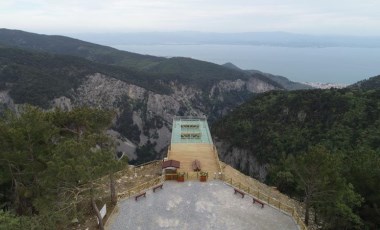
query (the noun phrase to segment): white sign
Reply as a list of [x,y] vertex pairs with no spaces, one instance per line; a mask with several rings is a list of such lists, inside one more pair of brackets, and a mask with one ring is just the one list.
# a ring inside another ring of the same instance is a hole
[[103,219],[106,214],[106,203],[101,210],[100,209],[100,213],[102,218]]
[[[105,204],[100,211],[101,216],[102,220],[106,214],[106,204]],[[97,220],[98,225],[99,223],[99,222],[98,218],[96,218]]]

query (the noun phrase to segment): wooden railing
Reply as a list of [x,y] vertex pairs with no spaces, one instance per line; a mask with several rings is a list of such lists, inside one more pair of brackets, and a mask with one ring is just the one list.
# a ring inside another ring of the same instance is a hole
[[[201,172],[185,172],[184,175],[184,179],[187,180],[196,180],[200,179],[201,174],[199,173]],[[168,173],[163,175],[163,178],[165,178],[165,180],[176,180],[178,177],[178,173]],[[210,176],[210,175],[207,171],[207,179],[215,179],[211,177]]]
[[220,163],[220,160],[219,159],[217,150],[215,145],[213,145],[213,152],[217,162],[218,169],[221,174],[222,170]]
[[138,194],[145,190],[150,189],[150,188],[159,184],[163,182],[162,175],[151,180],[140,184],[134,187],[122,192],[118,194],[118,198],[121,199],[128,198]]
[[[133,167],[135,173],[136,172],[137,172],[144,168],[146,166],[156,166],[160,164],[161,164],[162,160],[152,160],[154,161],[147,162]],[[115,172],[115,176],[116,175],[120,176],[125,174],[125,172],[130,170],[129,166],[128,166],[123,169],[119,171]]]
[[161,163],[163,161],[161,160],[154,160],[149,162],[148,162],[135,166],[135,168],[139,168],[143,167],[147,165],[157,165]]
[[238,181],[233,179],[234,178],[228,178],[222,177],[221,180],[240,190],[241,190],[254,197],[266,203],[271,206],[280,210],[288,214],[294,218],[295,222],[299,225],[301,230],[307,230],[307,227],[302,219],[296,210],[296,208],[288,205],[266,194],[258,189],[255,189],[245,185]]

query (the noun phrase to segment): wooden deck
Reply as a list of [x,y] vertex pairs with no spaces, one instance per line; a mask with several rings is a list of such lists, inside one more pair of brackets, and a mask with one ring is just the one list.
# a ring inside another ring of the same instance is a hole
[[213,144],[183,143],[176,144],[172,144],[169,152],[168,153],[168,160],[175,160],[180,161],[180,169],[178,169],[178,172],[193,172],[192,165],[193,160],[199,160],[201,165],[201,171],[209,172],[209,175],[219,171],[218,169],[219,167],[217,160],[213,151]]

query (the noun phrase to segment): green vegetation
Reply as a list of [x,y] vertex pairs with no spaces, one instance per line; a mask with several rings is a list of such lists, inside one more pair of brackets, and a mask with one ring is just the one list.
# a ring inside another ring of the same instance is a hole
[[143,69],[159,62],[165,58],[161,58],[147,55],[143,55],[119,50],[109,47],[95,44],[63,36],[52,36],[32,33],[16,30],[0,29],[0,44],[7,46],[16,47],[24,49],[57,54],[67,55],[80,57],[92,61],[109,65],[116,65],[133,68]]
[[356,88],[359,89],[368,90],[379,89],[380,87],[380,75],[369,78],[369,79],[361,81],[360,81],[348,87],[352,88]]
[[249,75],[244,73],[240,71],[232,70],[219,65],[208,62],[196,60],[191,58],[175,57],[163,61],[149,69],[150,72],[154,72],[159,74],[166,75],[170,76],[170,80],[192,85],[196,86],[205,90],[209,89],[212,85],[221,80],[233,80],[240,79],[244,80],[248,79]]
[[274,75],[266,73],[263,73],[259,71],[255,70],[249,70],[249,72],[253,73],[257,73],[265,76],[273,81],[274,81],[281,85],[284,89],[289,90],[299,90],[312,89],[313,87],[300,83],[291,81],[288,79],[282,76]]
[[297,90],[312,89],[312,87],[301,83],[293,82],[286,78],[282,76],[274,75],[256,70],[243,70],[233,64],[229,62],[222,65],[223,66],[234,70],[243,71],[251,75],[253,75],[262,78],[260,79],[265,79],[264,82],[267,82],[275,86],[280,89],[293,90]]
[[0,48],[0,87],[4,88],[6,84],[10,85],[10,94],[16,103],[27,103],[44,107],[48,106],[49,101],[56,97],[64,95],[70,97],[71,90],[75,89],[84,81],[86,76],[90,74],[99,73],[133,84],[137,85],[152,91],[168,95],[171,91],[169,87],[165,85],[159,79],[163,79],[156,75],[143,73],[119,67],[94,63],[78,57],[54,55],[45,53],[31,52],[17,49],[7,48]]
[[133,106],[129,99],[127,97],[123,97],[118,105],[119,108],[122,108],[122,111],[118,118],[114,128],[117,131],[125,137],[137,144],[140,142],[140,136],[141,132],[136,124],[134,124],[133,119]]
[[281,191],[301,200],[315,212],[317,221],[326,229],[378,229],[380,225],[380,196],[378,192],[380,188],[380,153],[380,90],[363,91],[347,89],[315,90],[284,92],[271,92],[259,95],[243,105],[224,118],[215,123],[212,128],[213,134],[222,140],[228,142],[234,147],[250,150],[262,164],[268,163],[270,167],[267,182],[276,186]]
[[115,202],[115,193],[112,173],[123,167],[124,163],[115,159],[114,143],[105,135],[105,131],[111,124],[113,113],[94,109],[83,108],[65,112],[59,110],[50,112],[43,112],[39,109],[27,106],[23,108],[21,114],[6,113],[0,120],[0,176],[1,206],[9,211],[0,214],[0,229],[55,229],[63,228],[74,219],[81,219],[84,215],[88,215],[88,206],[92,205],[95,215],[100,216],[96,203],[100,193],[94,183],[99,178],[106,175],[110,176],[111,201]]
[[0,29],[0,43],[4,46],[21,48],[19,49],[62,55],[68,55],[86,59],[96,67],[96,63],[104,64],[95,69],[99,72],[105,72],[116,78],[127,81],[154,91],[161,92],[170,93],[161,82],[176,81],[188,85],[195,86],[204,90],[209,90],[211,85],[217,81],[226,80],[247,79],[251,77],[257,78],[282,89],[282,86],[264,75],[259,73],[253,74],[211,63],[188,58],[175,57],[173,58],[164,58],[138,54],[119,50],[112,48],[78,40],[62,36],[50,36],[37,34],[14,30]]

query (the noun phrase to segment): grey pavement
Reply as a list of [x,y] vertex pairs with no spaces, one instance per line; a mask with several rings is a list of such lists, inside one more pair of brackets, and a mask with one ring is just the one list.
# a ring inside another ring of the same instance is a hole
[[147,191],[146,198],[142,197],[136,202],[134,197],[119,202],[118,210],[111,219],[108,225],[110,230],[122,230],[126,229],[141,230],[172,229],[191,230],[206,229],[225,230],[275,230],[279,229],[284,230],[296,230],[298,227],[291,217],[267,205],[262,209],[260,205],[256,204],[252,204],[252,198],[246,195],[243,200],[239,194],[234,194],[233,188],[221,181],[216,180],[203,183],[195,181],[189,181],[182,183],[171,181],[165,182],[162,190],[158,189],[154,194],[151,190]]

